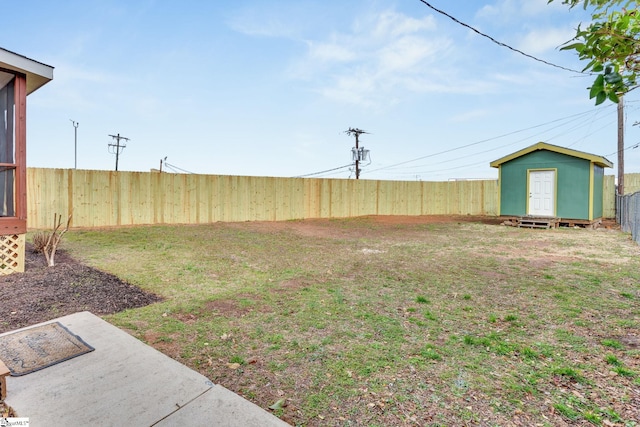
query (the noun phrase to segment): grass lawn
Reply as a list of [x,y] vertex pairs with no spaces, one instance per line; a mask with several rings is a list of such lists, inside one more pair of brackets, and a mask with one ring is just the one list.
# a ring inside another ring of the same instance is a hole
[[338,220],[291,221],[275,223],[241,223],[194,226],[157,226],[102,230],[70,231],[62,244],[74,257],[164,297],[164,302],[108,316],[107,320],[220,384],[295,425],[451,425],[549,425],[635,426],[640,421],[640,248],[620,231],[575,229],[531,230],[469,222],[435,222],[418,218],[387,220],[373,217]]

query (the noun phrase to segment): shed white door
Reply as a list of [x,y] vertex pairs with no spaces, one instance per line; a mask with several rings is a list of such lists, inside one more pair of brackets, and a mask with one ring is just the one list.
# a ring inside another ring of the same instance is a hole
[[548,171],[531,171],[529,174],[529,215],[544,216],[554,216],[555,212],[555,171],[550,170]]

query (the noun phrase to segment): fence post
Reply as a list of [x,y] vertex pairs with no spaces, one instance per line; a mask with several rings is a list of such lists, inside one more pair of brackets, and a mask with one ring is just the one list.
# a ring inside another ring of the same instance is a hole
[[630,199],[631,211],[627,220],[632,222],[632,237],[637,243],[640,238],[639,228],[640,230],[640,218],[637,217],[640,212],[640,193],[637,192],[630,196],[631,200]]

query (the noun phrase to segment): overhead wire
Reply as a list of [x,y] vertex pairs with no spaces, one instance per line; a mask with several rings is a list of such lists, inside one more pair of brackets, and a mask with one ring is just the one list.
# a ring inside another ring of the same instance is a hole
[[[375,172],[392,168],[425,159],[452,152],[502,138],[524,132],[551,124],[588,114],[593,113],[593,110],[589,110],[540,124],[507,133],[493,137],[488,138],[460,146],[423,156],[374,169],[368,170],[367,173]],[[609,104],[603,107],[597,107],[600,109],[607,109],[612,106]],[[512,143],[507,145],[513,145]]]
[[467,28],[498,45],[509,49],[524,56],[547,65],[570,72],[580,74],[587,74],[587,73],[555,64],[526,53],[505,43],[501,42],[471,26],[459,20],[446,12],[435,7],[425,0],[418,0],[434,11],[452,20],[458,24]]
[[[593,132],[587,133],[584,137],[593,135],[593,134],[598,132],[603,129],[601,128]],[[640,110],[640,106],[634,106],[631,108],[631,112],[637,111]],[[617,118],[608,122],[607,125],[610,125],[617,122]],[[633,145],[626,148],[637,148],[637,144],[631,144]],[[629,108],[625,108],[625,114],[629,113]],[[575,141],[574,143],[567,145],[567,147],[570,147],[576,144]],[[606,156],[608,156],[619,153],[617,151],[613,153]],[[627,101],[625,101],[625,103],[630,103]],[[630,101],[633,102],[638,102],[636,101]],[[627,149],[622,149],[624,150],[623,151]],[[625,121],[626,123],[626,118]]]
[[[633,149],[638,148],[639,145],[640,147],[640,141],[637,142],[626,147],[624,147],[622,151],[625,151],[629,149]],[[618,150],[614,152],[606,155],[605,157],[609,157],[618,154],[620,150]]]
[[[313,176],[318,175],[323,175],[327,176],[336,175],[342,173],[341,169],[354,167],[356,163],[350,163],[350,164],[322,171],[302,175],[294,176],[297,178]],[[369,162],[367,165],[371,164],[371,156],[369,153]],[[361,174],[365,169],[361,169]],[[352,170],[350,170],[350,177]]]
[[[625,110],[628,114],[629,110],[632,110],[629,112],[632,112],[640,110],[640,106],[634,106],[631,108],[625,108]],[[604,128],[601,128],[593,132],[591,132],[585,135],[586,138],[586,136],[590,136],[602,130]],[[617,118],[615,118],[607,123],[607,125],[610,125],[617,122]],[[567,147],[571,147],[571,146],[575,145],[575,141],[574,143],[567,145]],[[626,118],[625,121],[626,123]]]
[[[509,143],[485,150],[477,152],[472,153],[468,155],[455,158],[437,162],[440,164],[455,161],[469,157],[474,157],[480,154],[489,153],[487,152],[495,151],[511,146],[518,144],[529,139],[535,138],[545,133],[558,128],[566,125],[568,123],[564,123],[545,130],[541,132],[531,135],[525,137]],[[428,164],[424,164],[420,165],[408,166],[405,168],[415,168],[428,166]],[[591,117],[589,117],[580,122],[580,125],[585,121],[593,122],[592,121]],[[556,137],[555,136],[550,138],[546,138],[547,141]],[[568,121],[571,122],[578,118]],[[411,174],[415,172],[413,172],[406,172]]]
[[191,172],[186,170],[170,164],[165,161],[164,164],[164,166],[169,168],[173,171],[176,172],[181,171],[179,172],[190,174],[194,174],[194,172]]
[[[547,141],[551,141],[556,139],[562,136],[564,136],[578,129],[581,129],[584,125],[584,123],[579,123],[572,126],[572,127],[561,132],[546,138]],[[608,122],[602,127],[596,131],[592,132],[591,134],[595,133],[603,129],[607,126],[615,122],[615,118],[614,120]],[[574,145],[575,145],[579,142],[585,138],[582,138],[569,145],[565,145],[568,147]],[[604,116],[599,119],[594,119],[593,122],[606,118]]]
[[593,116],[593,120],[589,122],[585,134],[566,145],[566,147],[571,147],[584,141],[586,137],[590,136],[604,129],[604,127],[600,127],[600,128],[592,132],[593,124],[598,121],[602,118],[600,114],[603,111],[598,109]]
[[299,175],[295,176],[295,178],[299,178],[306,177],[323,174],[345,168],[350,167],[354,165],[355,164],[351,163],[350,164],[330,169],[322,171],[307,174]]
[[[601,114],[605,108],[599,107],[596,111],[591,110],[587,112],[580,113],[540,125],[529,128],[527,130],[556,122],[561,120],[572,119],[568,121],[533,135],[529,135],[525,137],[501,146],[492,148],[467,155],[437,162],[437,165],[457,161],[470,157],[477,157],[478,155],[501,149],[510,146],[518,144],[529,139],[535,138],[554,129],[557,129],[577,121],[571,128],[567,130],[544,139],[548,141],[552,140],[581,128],[586,122],[590,123],[594,123],[609,117]],[[403,170],[394,170],[392,166],[380,173],[384,174],[403,175],[434,174],[476,166],[484,164],[492,160],[485,160],[449,168],[433,169],[434,164],[424,164],[404,167]],[[582,141],[588,136],[590,136],[605,129],[616,121],[613,120],[584,135],[572,143],[572,146]],[[638,144],[634,144],[627,148],[635,148]],[[579,117],[590,113],[592,114],[587,117]],[[414,170],[417,168],[430,168],[421,170]],[[606,108],[611,108],[614,104],[610,104]],[[433,156],[443,153],[441,152],[429,156]],[[468,147],[469,144],[458,148]],[[640,107],[637,107],[632,110],[640,109]],[[379,168],[378,171],[385,168]],[[371,172],[366,170],[362,172]],[[512,134],[520,131],[510,133]]]
[[[637,142],[632,144],[625,147],[624,146],[622,150],[617,150],[607,155],[604,157],[617,156],[620,151],[624,152],[631,149],[635,149],[639,147],[640,145],[640,141]],[[626,104],[631,104],[635,103],[640,102],[639,100],[624,100],[625,105]],[[627,120],[628,109],[625,109],[625,123]],[[636,106],[634,106],[635,108],[631,111],[637,111],[640,107]]]
[[[423,171],[393,170],[398,167],[408,163],[433,157],[498,139],[556,123],[563,122],[542,131],[499,146],[453,159],[439,161],[438,165],[446,163],[495,151],[518,144],[529,139],[538,137],[548,132],[576,122],[572,127],[565,131],[545,138],[545,141],[550,141],[581,128],[587,123],[591,125],[607,117],[606,115],[601,115],[602,111],[612,108],[613,104],[608,104],[595,110],[585,111],[526,128],[510,132],[494,137],[485,139],[461,146],[424,156],[418,158],[371,170],[362,169],[360,173],[365,174],[380,171],[385,174],[404,175],[445,172],[485,164],[487,160],[450,168],[422,170]],[[352,168],[354,163],[338,167],[308,174],[301,175],[297,177],[304,177],[320,175],[331,176],[342,173],[341,169]],[[570,146],[576,145],[585,138],[603,130],[605,126],[598,128],[576,140]],[[432,164],[422,164],[420,165],[407,166],[401,169],[427,168]],[[604,126],[610,125],[611,121]],[[634,148],[635,144],[629,147]]]

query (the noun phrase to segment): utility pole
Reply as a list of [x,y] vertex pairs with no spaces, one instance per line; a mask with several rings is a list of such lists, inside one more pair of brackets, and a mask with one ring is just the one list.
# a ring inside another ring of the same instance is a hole
[[360,173],[360,162],[365,160],[368,154],[368,150],[364,150],[364,147],[359,147],[359,135],[369,133],[357,128],[349,128],[345,133],[349,135],[355,135],[355,146],[352,150],[352,157],[355,162],[355,173],[356,179],[359,179]]
[[624,196],[624,103],[623,96],[619,96],[619,99],[617,107],[618,127],[618,149],[617,153],[618,161],[617,169],[618,175],[618,180],[617,193]]
[[74,128],[74,169],[77,169],[77,129],[80,123],[70,119]]
[[118,133],[117,135],[108,135],[117,141],[114,145],[113,143],[108,144],[109,152],[116,155],[115,171],[118,171],[118,162],[119,156],[126,146],[124,143],[121,143],[121,140],[127,141],[131,140],[129,138],[123,137]]

